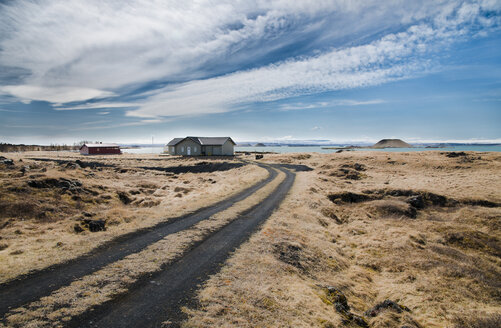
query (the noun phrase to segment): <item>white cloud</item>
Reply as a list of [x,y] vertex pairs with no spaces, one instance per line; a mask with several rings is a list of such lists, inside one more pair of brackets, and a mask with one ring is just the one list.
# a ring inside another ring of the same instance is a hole
[[14,96],[25,102],[29,102],[33,100],[46,101],[54,103],[63,103],[77,101],[83,101],[91,99],[109,97],[114,95],[114,93],[106,91],[88,88],[64,87],[45,87],[30,85],[13,85],[11,86],[0,86],[0,91]]
[[[118,95],[152,81],[192,81],[156,90],[137,110],[128,112],[132,116],[146,117],[192,115],[223,112],[237,108],[239,104],[251,101],[266,101],[330,90],[363,87],[412,76],[428,69],[431,65],[420,55],[432,52],[442,44],[469,34],[471,26],[491,27],[499,18],[479,15],[483,9],[500,10],[501,2],[493,0],[459,2],[455,0],[389,1],[371,0],[359,1],[329,0],[315,1],[257,0],[183,1],[100,1],[96,0],[38,1],[19,0],[0,6],[0,66],[17,67],[28,72],[21,85],[0,87],[6,92],[24,101],[41,100],[57,103],[65,103]],[[318,55],[294,58],[252,70],[235,72],[221,77],[203,80],[207,76],[234,69],[224,66],[227,61],[235,61],[235,67],[253,67],[257,58],[277,51],[307,37],[311,31],[316,38],[312,44],[318,47]],[[75,106],[57,106],[60,110],[96,108],[90,104]],[[221,67],[215,72],[207,72],[207,63]],[[405,32],[396,33],[402,26],[410,26]],[[373,35],[384,35],[375,41]]]

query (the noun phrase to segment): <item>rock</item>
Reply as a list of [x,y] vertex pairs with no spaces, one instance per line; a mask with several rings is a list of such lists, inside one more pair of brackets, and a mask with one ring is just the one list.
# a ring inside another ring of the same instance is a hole
[[74,230],[76,233],[80,233],[84,231],[84,230],[79,224],[75,224],[74,226]]
[[364,171],[366,170],[365,165],[357,163],[356,162],[353,166],[354,169],[358,171]]
[[1,162],[6,165],[8,166],[12,166],[14,165],[14,161],[12,159],[8,159],[4,158],[6,159],[2,159]]
[[71,169],[76,169],[80,168],[80,165],[76,163],[70,162],[68,162],[65,166],[66,168]]
[[352,314],[353,318],[352,319],[353,322],[359,326],[364,328],[369,327],[369,326],[365,319],[362,317],[355,314]]
[[126,192],[118,191],[117,194],[121,202],[126,205],[131,203],[133,201],[128,195]]
[[87,165],[83,162],[81,160],[77,160],[76,159],[75,164],[82,168],[85,168]]
[[465,157],[468,155],[464,152],[448,152],[447,154],[446,152],[446,157],[451,158],[461,157]]
[[53,178],[48,178],[41,180],[32,180],[28,181],[28,185],[33,188],[39,188],[37,189],[48,188],[59,188],[65,191],[69,191],[73,193],[81,192],[83,190],[81,189],[82,183],[77,180],[73,180],[62,178],[57,179]]
[[341,313],[350,311],[350,307],[347,300],[346,296],[338,289],[334,287],[330,286],[328,288],[327,286],[328,294],[328,295],[336,310]]
[[340,153],[344,151],[340,149],[341,150],[337,150],[336,153]]
[[256,160],[262,159],[263,157],[263,155],[261,154],[256,154],[255,157]]
[[401,313],[403,311],[410,312],[410,309],[391,300],[387,299],[382,302],[376,305],[372,308],[366,311],[365,314],[366,316],[373,317],[377,316],[379,313],[386,309],[390,309],[396,311],[397,313]]
[[416,209],[423,209],[425,206],[425,201],[422,195],[418,195],[408,198],[406,202]]
[[359,326],[364,328],[369,327],[368,323],[366,322],[364,318],[351,312],[346,296],[338,289],[332,286],[324,287],[326,292],[326,296],[328,300],[332,303],[337,312],[342,315],[342,322],[347,325],[354,323]]
[[86,224],[91,232],[105,231],[106,229],[105,224],[107,223],[103,220],[94,220],[86,219],[82,221]]

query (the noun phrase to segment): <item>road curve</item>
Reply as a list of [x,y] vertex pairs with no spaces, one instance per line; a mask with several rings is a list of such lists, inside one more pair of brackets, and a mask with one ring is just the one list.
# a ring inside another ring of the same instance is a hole
[[15,280],[0,285],[0,317],[2,317],[10,310],[39,299],[77,279],[96,271],[110,263],[117,261],[131,254],[136,253],[169,235],[186,229],[201,221],[206,219],[219,212],[248,197],[272,181],[277,175],[276,171],[265,165],[256,164],[268,170],[268,177],[263,180],[233,196],[189,214],[166,221],[149,228],[139,230],[121,236],[97,248],[93,251],[70,261],[55,265],[48,268],[25,275]]
[[259,204],[247,211],[242,215],[208,237],[186,253],[182,258],[160,271],[137,282],[130,288],[128,293],[120,296],[72,319],[67,325],[71,327],[162,327],[162,322],[170,322],[169,327],[177,327],[185,317],[181,310],[181,306],[194,305],[194,294],[198,286],[219,270],[221,266],[236,248],[246,241],[250,236],[275,210],[286,196],[293,184],[295,178],[295,174],[278,166],[275,166],[285,173],[286,177],[274,191]]

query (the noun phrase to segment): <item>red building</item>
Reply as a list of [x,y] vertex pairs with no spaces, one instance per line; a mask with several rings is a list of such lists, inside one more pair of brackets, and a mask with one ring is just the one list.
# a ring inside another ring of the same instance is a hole
[[100,144],[85,144],[81,146],[80,150],[80,154],[85,155],[104,155],[117,154],[121,154],[121,151],[119,145],[110,143],[111,144],[98,143]]

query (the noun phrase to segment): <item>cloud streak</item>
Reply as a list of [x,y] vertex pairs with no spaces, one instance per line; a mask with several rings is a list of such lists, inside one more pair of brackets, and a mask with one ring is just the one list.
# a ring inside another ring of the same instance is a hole
[[387,102],[381,99],[366,100],[362,101],[349,99],[340,99],[342,100],[326,101],[322,102],[304,103],[285,104],[280,106],[280,111],[301,110],[315,109],[332,107],[347,106],[351,107],[354,106],[363,106],[381,104]]

